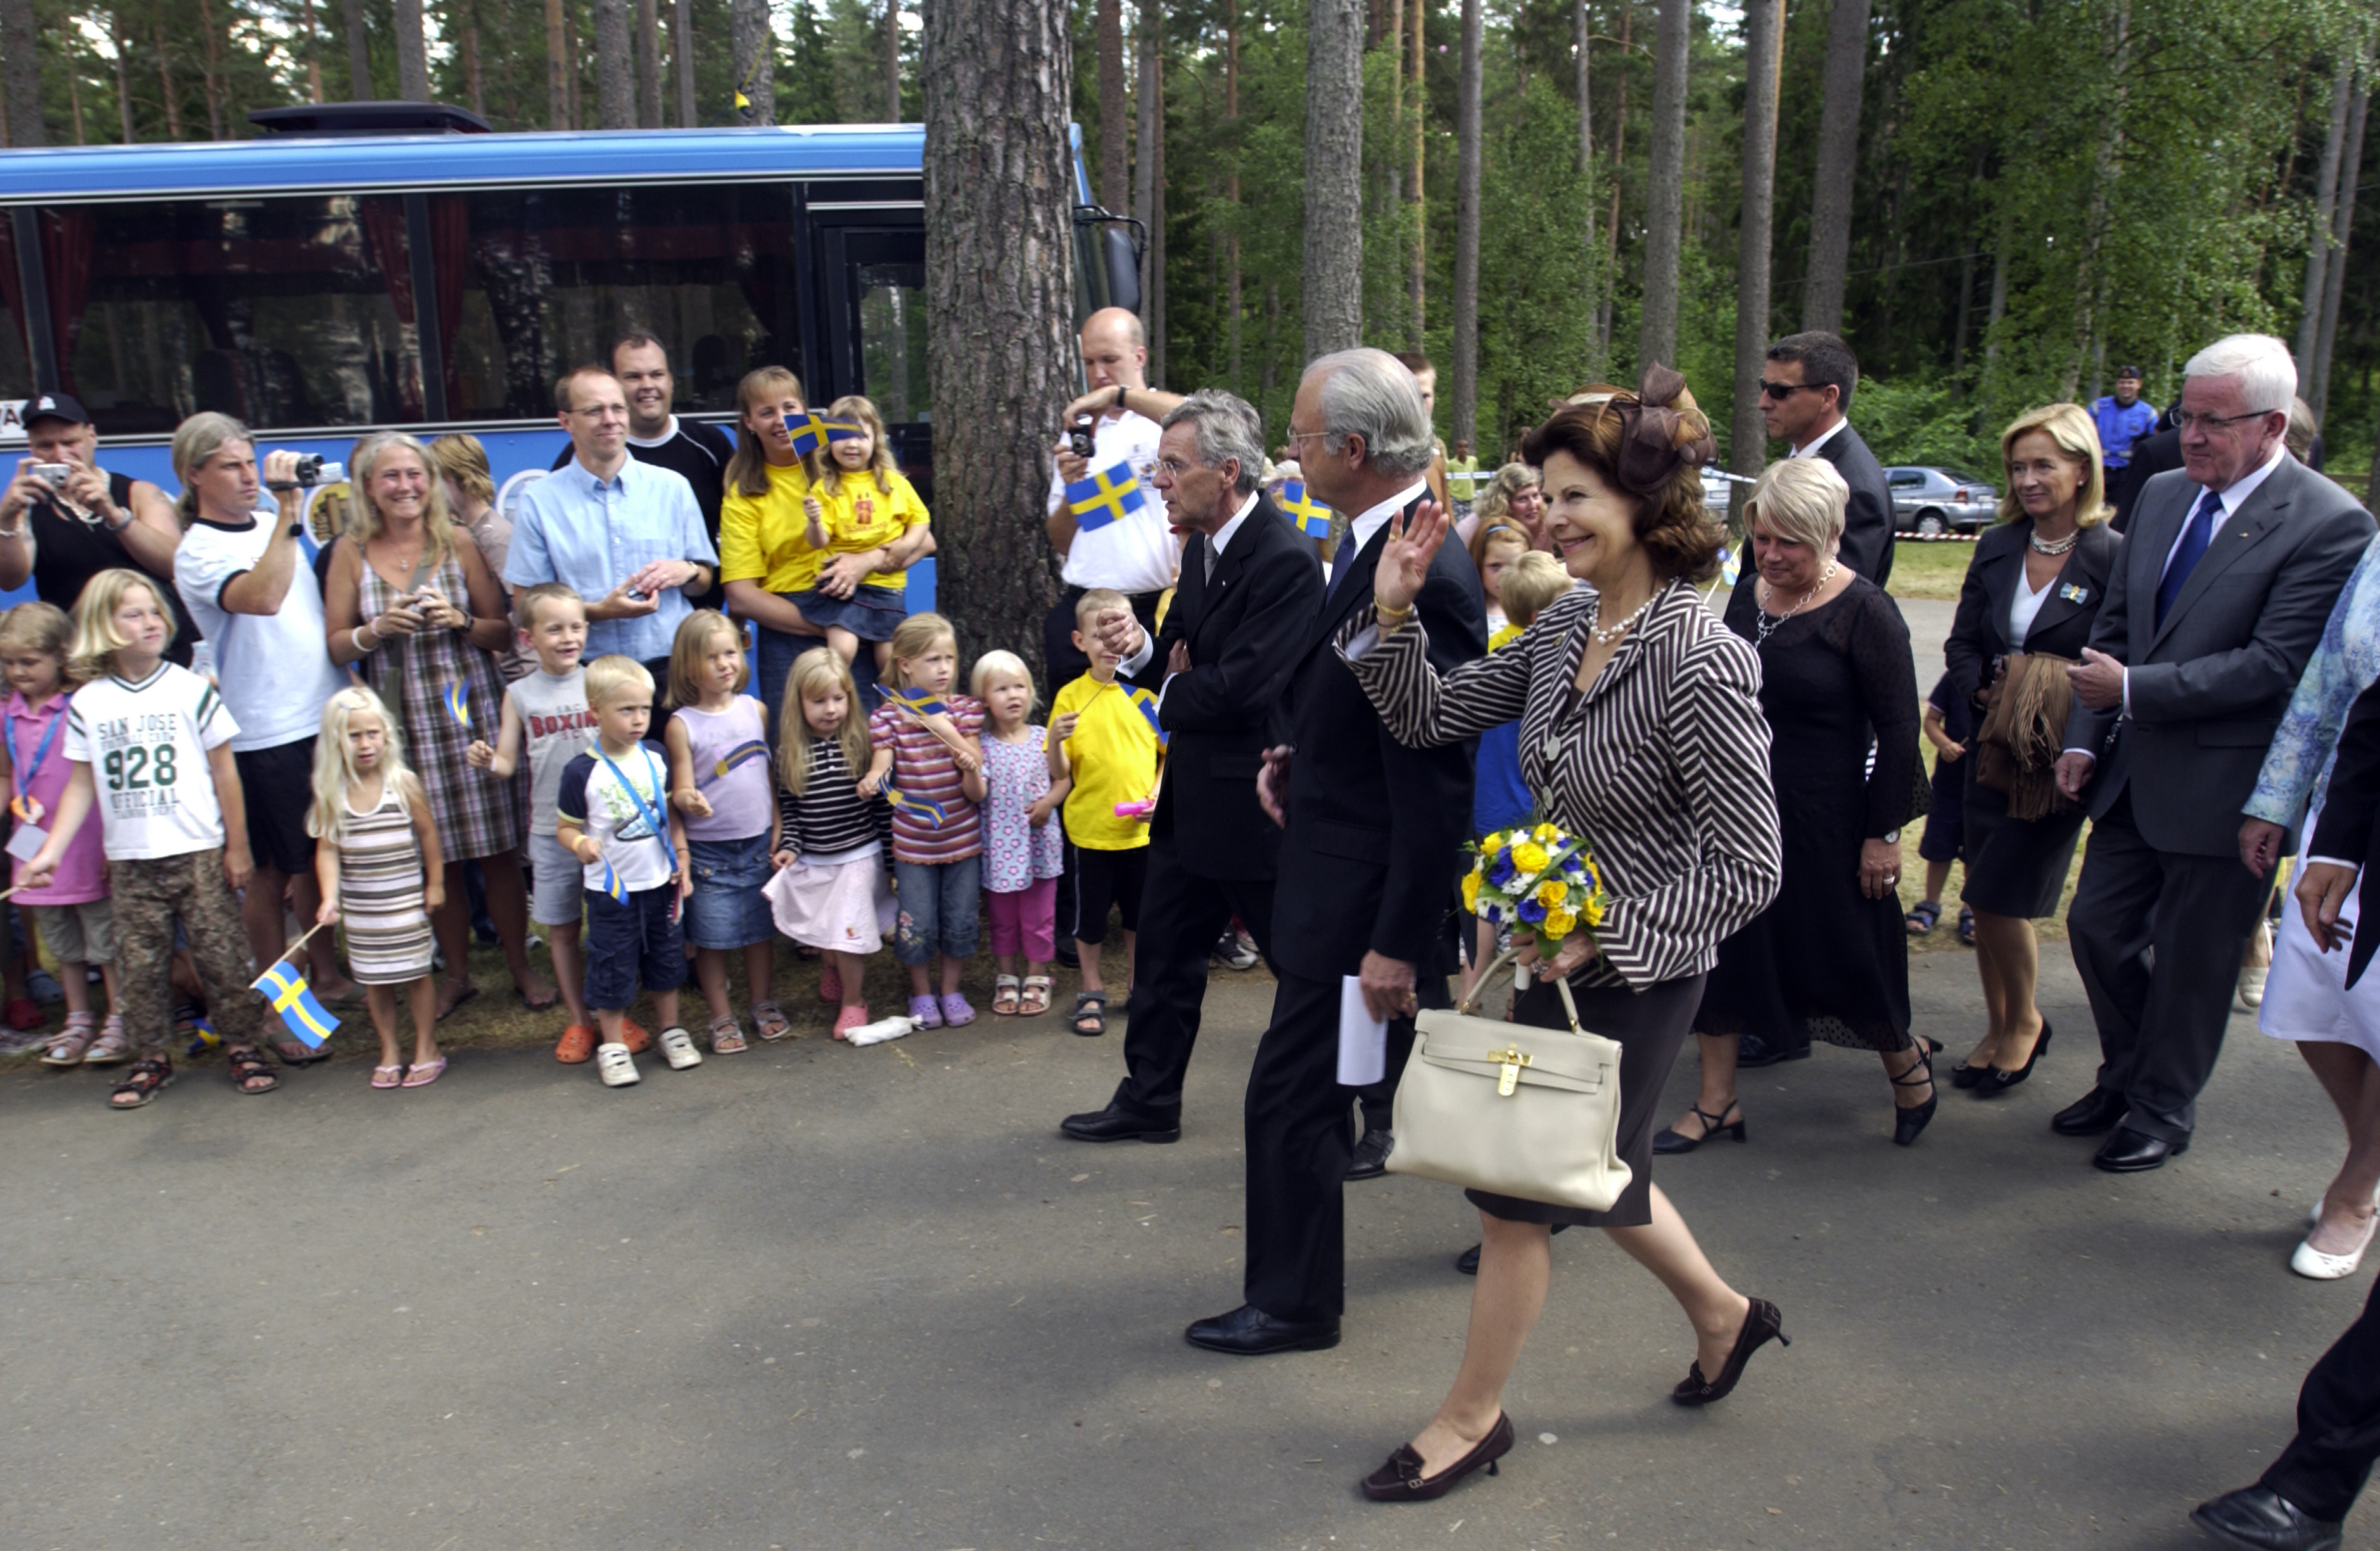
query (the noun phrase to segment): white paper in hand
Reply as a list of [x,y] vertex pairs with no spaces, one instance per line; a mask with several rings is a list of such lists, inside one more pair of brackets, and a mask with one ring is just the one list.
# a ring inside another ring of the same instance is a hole
[[1366,1007],[1358,975],[1343,975],[1339,1034],[1337,1080],[1342,1085],[1358,1086],[1378,1082],[1385,1072],[1386,1020],[1373,1015]]

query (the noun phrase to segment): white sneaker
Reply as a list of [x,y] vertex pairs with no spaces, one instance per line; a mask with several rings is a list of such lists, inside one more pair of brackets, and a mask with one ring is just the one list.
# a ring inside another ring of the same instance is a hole
[[700,1064],[703,1059],[687,1032],[683,1027],[673,1026],[661,1032],[657,1037],[658,1045],[672,1070],[685,1070]]
[[2238,1000],[2245,1009],[2252,1012],[2260,1008],[2264,997],[2270,966],[2243,966],[2239,976]]
[[2353,1275],[2371,1242],[2375,1226],[2380,1228],[2380,1211],[2367,1220],[2362,1239],[2351,1253],[2343,1255],[2328,1254],[2313,1248],[2310,1237],[2299,1245],[2291,1257],[2290,1267],[2297,1275],[2312,1279],[2340,1279]]
[[598,1045],[595,1054],[599,1075],[605,1085],[614,1087],[632,1085],[640,1081],[640,1075],[626,1045],[613,1042]]

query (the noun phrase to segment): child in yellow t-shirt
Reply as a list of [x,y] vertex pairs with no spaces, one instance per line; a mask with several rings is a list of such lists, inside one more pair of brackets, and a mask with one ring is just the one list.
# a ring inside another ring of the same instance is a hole
[[823,418],[860,427],[860,434],[832,440],[820,477],[805,501],[809,543],[830,555],[881,553],[880,566],[840,600],[814,588],[795,600],[805,618],[824,627],[829,646],[848,664],[863,640],[870,642],[879,675],[888,667],[891,636],[905,615],[905,566],[930,551],[928,511],[915,488],[896,468],[882,418],[868,398],[851,394],[833,402]]
[[1100,972],[1100,950],[1111,904],[1122,915],[1123,964],[1132,963],[1148,845],[1146,812],[1119,814],[1118,806],[1146,804],[1155,793],[1160,745],[1152,711],[1116,678],[1118,658],[1103,646],[1089,623],[1101,609],[1129,607],[1121,592],[1094,588],[1078,600],[1074,644],[1090,660],[1087,672],[1058,691],[1046,737],[1051,778],[1073,782],[1064,806],[1067,869],[1075,876],[1075,911],[1070,928],[1079,954],[1082,989],[1076,995],[1072,1028],[1081,1036],[1101,1035],[1108,998]]

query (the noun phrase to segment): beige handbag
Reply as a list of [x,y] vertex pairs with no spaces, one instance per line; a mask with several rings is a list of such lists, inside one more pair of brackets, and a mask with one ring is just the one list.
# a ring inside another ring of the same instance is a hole
[[1472,999],[1453,1011],[1424,1011],[1416,1016],[1416,1042],[1395,1095],[1390,1170],[1515,1197],[1599,1211],[1608,1210],[1632,1180],[1632,1170],[1618,1156],[1621,1045],[1581,1029],[1567,981],[1556,981],[1571,1026],[1567,1032],[1471,1016],[1469,1010],[1482,987],[1513,956],[1509,951],[1493,961],[1474,985]]

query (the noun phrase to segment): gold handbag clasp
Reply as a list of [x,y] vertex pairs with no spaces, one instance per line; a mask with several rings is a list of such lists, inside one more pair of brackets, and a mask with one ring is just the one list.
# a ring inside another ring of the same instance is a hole
[[1488,1059],[1500,1065],[1498,1090],[1499,1097],[1510,1097],[1515,1092],[1520,1072],[1523,1068],[1533,1065],[1533,1056],[1510,1046],[1504,1051],[1490,1053]]

